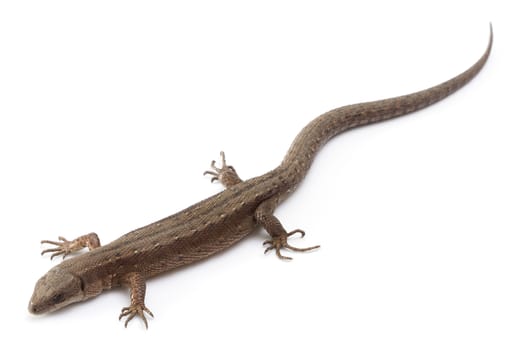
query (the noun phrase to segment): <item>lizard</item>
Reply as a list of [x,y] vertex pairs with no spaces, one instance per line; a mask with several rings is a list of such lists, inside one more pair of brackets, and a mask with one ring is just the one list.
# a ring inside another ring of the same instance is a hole
[[42,254],[51,253],[51,259],[60,255],[64,257],[87,247],[89,251],[64,260],[52,268],[38,280],[28,306],[30,313],[41,314],[58,310],[68,305],[95,297],[105,290],[121,286],[129,287],[130,293],[130,306],[122,308],[119,319],[125,318],[125,326],[138,315],[148,329],[147,315],[153,318],[153,313],[145,306],[146,280],[161,273],[181,267],[210,256],[233,245],[259,227],[265,229],[270,238],[263,243],[266,248],[265,253],[274,250],[280,259],[287,260],[292,258],[281,253],[283,249],[299,252],[311,251],[319,246],[299,248],[288,243],[288,237],[297,234],[304,238],[305,231],[298,229],[287,232],[273,211],[281,201],[294,191],[309,169],[317,152],[331,138],[347,130],[390,119],[417,111],[440,101],[465,85],[478,74],[488,59],[492,47],[493,33],[491,24],[488,45],[483,55],[469,68],[462,73],[442,83],[421,91],[401,96],[340,107],[327,112],[314,119],[301,130],[294,140],[280,165],[263,175],[243,181],[232,166],[227,164],[224,153],[219,153],[222,163],[219,167],[213,160],[210,169],[203,174],[212,176],[211,181],[218,181],[224,186],[224,190],[175,214],[128,233],[105,245],[101,245],[97,233],[90,233],[70,241],[60,236],[58,241],[42,240],[42,244],[50,244],[55,247],[42,250]]

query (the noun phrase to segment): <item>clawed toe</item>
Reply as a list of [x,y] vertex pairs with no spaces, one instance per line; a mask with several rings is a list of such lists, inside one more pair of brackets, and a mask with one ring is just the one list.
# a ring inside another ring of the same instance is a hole
[[221,163],[221,167],[218,167],[215,160],[212,161],[210,166],[212,170],[208,170],[204,172],[204,175],[211,175],[211,182],[218,181],[222,183],[225,187],[229,187],[241,182],[241,181],[236,172],[234,168],[226,163],[225,156],[224,152],[220,151]]
[[143,321],[145,325],[146,329],[148,329],[148,323],[146,317],[145,318],[144,312],[151,316],[152,317],[154,317],[152,312],[146,307],[143,305],[130,305],[132,306],[122,308],[119,318],[120,321],[123,317],[127,317],[124,325],[125,325],[126,329],[128,324],[137,314]]
[[70,241],[60,235],[58,238],[59,241],[43,240],[42,239],[41,244],[48,244],[55,245],[56,247],[43,250],[41,253],[41,255],[48,253],[54,253],[49,257],[52,259],[56,256],[63,255],[63,258],[74,252],[78,251],[87,246],[91,250],[100,247],[100,241],[96,233],[90,233],[79,237],[74,240]]
[[[220,173],[224,170],[223,169],[216,166],[216,161],[214,160],[213,159],[210,166],[212,170],[208,170],[204,172],[204,175],[210,175],[212,176],[211,181],[212,183],[217,180],[219,180]],[[220,152],[223,168],[226,166],[225,158],[225,154],[221,150],[221,154]]]
[[303,248],[299,248],[291,245],[286,241],[289,237],[297,233],[301,233],[301,238],[305,236],[305,232],[302,230],[295,230],[283,235],[277,236],[263,242],[263,245],[269,245],[265,250],[265,254],[270,251],[275,249],[277,257],[284,260],[292,260],[292,258],[288,256],[282,255],[281,249],[288,249],[292,251],[299,252],[304,252],[316,249],[320,247],[319,245]]
[[47,240],[43,240],[42,239],[41,244],[51,244],[57,246],[56,248],[52,248],[43,250],[40,255],[43,255],[47,253],[53,253],[50,257],[51,261],[54,257],[61,255],[63,255],[63,259],[64,258],[72,252],[71,248],[72,242],[68,240],[61,236],[58,237],[58,238],[60,242]]

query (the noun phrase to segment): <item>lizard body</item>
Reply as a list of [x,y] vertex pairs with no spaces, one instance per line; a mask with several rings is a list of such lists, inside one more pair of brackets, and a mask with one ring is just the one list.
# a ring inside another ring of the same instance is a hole
[[341,107],[328,112],[311,121],[296,137],[281,164],[276,168],[261,176],[243,182],[232,167],[227,165],[221,151],[222,167],[218,169],[212,161],[212,171],[204,172],[213,176],[212,180],[218,180],[226,187],[224,191],[193,205],[182,211],[161,220],[128,233],[102,247],[95,232],[70,241],[60,236],[60,241],[42,241],[56,246],[41,253],[54,253],[50,256],[64,255],[88,247],[88,252],[63,261],[38,280],[29,304],[29,312],[39,314],[54,311],[70,304],[97,296],[104,290],[123,285],[130,287],[131,305],[122,309],[120,318],[126,317],[126,324],[137,315],[148,325],[144,313],[152,314],[144,303],[147,278],[201,260],[234,244],[250,233],[258,226],[262,226],[270,235],[270,239],[264,242],[268,246],[266,251],[274,249],[281,259],[291,259],[281,254],[281,248],[296,251],[306,251],[319,247],[297,248],[287,244],[287,237],[296,233],[305,234],[300,229],[288,233],[273,213],[278,203],[294,190],[306,174],[318,150],[330,139],[346,130],[386,120],[419,110],[441,100],[465,85],[481,70],[488,58],[492,47],[492,27],[489,42],[484,55],[472,66],[464,72],[445,82],[425,90],[398,97]]

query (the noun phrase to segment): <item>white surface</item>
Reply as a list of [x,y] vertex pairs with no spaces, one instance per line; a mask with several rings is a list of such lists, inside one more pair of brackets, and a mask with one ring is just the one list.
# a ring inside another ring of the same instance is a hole
[[[0,197],[2,244],[1,262],[2,342],[41,348],[167,348],[212,348],[497,349],[523,349],[525,345],[525,166],[525,115],[523,106],[524,56],[522,11],[505,2],[420,2],[378,1],[359,6],[353,2],[266,2],[255,7],[244,1],[196,1],[187,6],[168,1],[147,2],[129,1],[4,1],[0,5]],[[287,229],[304,228],[308,235],[296,245],[322,244],[319,252],[295,255],[291,264],[263,254],[261,231],[221,255],[148,282],[146,305],[156,314],[147,333],[137,320],[126,329],[116,320],[121,307],[128,305],[127,290],[110,291],[92,300],[43,317],[29,315],[26,306],[35,281],[57,262],[40,256],[39,240],[98,232],[104,244],[131,230],[173,213],[220,190],[201,174],[222,149],[243,178],[259,175],[278,164],[296,133],[310,120],[330,108],[407,93],[436,84],[468,68],[485,50],[489,19],[495,26],[494,52],[484,71],[467,87],[440,104],[409,117],[347,133],[325,146],[300,189],[276,211]]]

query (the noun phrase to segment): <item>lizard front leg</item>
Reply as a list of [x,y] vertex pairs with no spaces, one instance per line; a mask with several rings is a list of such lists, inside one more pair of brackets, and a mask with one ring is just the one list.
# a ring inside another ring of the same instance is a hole
[[125,323],[125,327],[127,328],[128,323],[137,315],[142,319],[147,329],[148,327],[148,323],[146,318],[144,312],[148,314],[153,317],[152,313],[145,305],[144,301],[145,297],[146,287],[145,281],[143,277],[140,273],[134,272],[125,275],[120,282],[123,284],[129,286],[130,290],[130,297],[131,303],[129,307],[124,307],[121,311],[119,318],[120,321],[123,317],[127,317]]
[[293,246],[288,243],[288,238],[296,233],[300,233],[302,238],[306,233],[302,230],[297,229],[290,232],[287,232],[282,225],[273,212],[278,202],[278,198],[270,198],[259,205],[255,212],[255,221],[259,224],[268,232],[271,238],[262,243],[269,246],[265,249],[265,253],[271,250],[275,249],[277,255],[280,259],[287,260],[291,260],[292,258],[281,254],[281,250],[283,248],[298,252],[304,252],[319,248],[320,246],[318,245],[305,248],[298,248]]
[[211,182],[213,182],[217,180],[227,188],[242,182],[235,170],[232,166],[227,165],[224,152],[221,151],[220,154],[222,166],[220,168],[216,166],[216,162],[214,160],[211,162],[211,166],[212,170],[205,171],[203,175],[212,175]]
[[63,259],[64,258],[71,253],[82,249],[86,246],[90,250],[100,247],[100,241],[96,233],[89,233],[89,234],[81,236],[71,241],[68,240],[61,236],[59,236],[59,242],[56,241],[44,240],[41,241],[42,244],[51,244],[57,246],[56,248],[45,249],[41,252],[41,256],[47,253],[53,253],[50,257],[51,260],[56,256],[63,255]]

